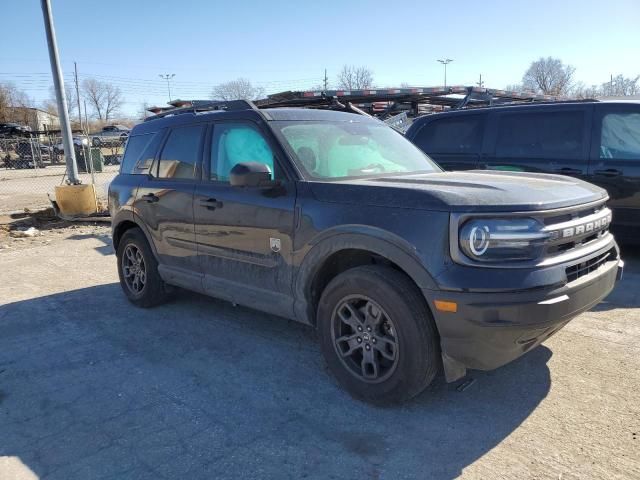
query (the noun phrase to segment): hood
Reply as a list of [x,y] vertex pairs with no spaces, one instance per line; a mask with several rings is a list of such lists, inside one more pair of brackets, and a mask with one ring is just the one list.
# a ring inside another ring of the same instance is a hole
[[320,183],[312,183],[312,191],[318,200],[330,202],[364,204],[369,205],[449,211],[529,211],[555,209],[588,203],[608,198],[606,191],[592,184],[571,177],[536,173],[479,171],[443,172],[424,174],[368,178]]

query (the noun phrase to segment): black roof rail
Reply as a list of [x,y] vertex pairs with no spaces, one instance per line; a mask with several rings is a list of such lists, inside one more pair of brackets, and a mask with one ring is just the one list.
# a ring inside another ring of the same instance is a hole
[[192,100],[190,105],[182,107],[170,109],[146,118],[144,122],[168,116],[190,113],[194,113],[219,110],[229,111],[248,110],[259,110],[252,101],[246,100],[213,101],[205,100]]

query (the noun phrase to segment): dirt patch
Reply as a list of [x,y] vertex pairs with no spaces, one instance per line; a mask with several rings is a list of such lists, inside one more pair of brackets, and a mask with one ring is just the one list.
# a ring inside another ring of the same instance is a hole
[[27,248],[50,243],[57,240],[62,240],[72,235],[110,236],[110,224],[106,222],[91,221],[73,222],[63,220],[56,216],[52,208],[35,211],[26,210],[22,212],[4,216],[0,216],[0,252]]

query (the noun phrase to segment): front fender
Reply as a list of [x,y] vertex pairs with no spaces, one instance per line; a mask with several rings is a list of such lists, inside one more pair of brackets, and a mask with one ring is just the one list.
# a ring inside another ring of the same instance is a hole
[[295,297],[294,307],[296,318],[305,323],[312,323],[314,317],[313,306],[309,304],[312,281],[326,260],[332,255],[342,250],[355,249],[367,251],[380,256],[394,263],[406,273],[416,284],[421,289],[435,289],[436,283],[421,261],[415,249],[410,243],[393,233],[376,227],[361,225],[344,225],[324,232],[311,241],[299,263],[293,286]]

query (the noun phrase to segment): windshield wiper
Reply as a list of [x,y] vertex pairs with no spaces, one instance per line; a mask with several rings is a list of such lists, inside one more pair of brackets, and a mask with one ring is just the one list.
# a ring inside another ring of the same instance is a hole
[[356,176],[359,174],[365,174],[384,173],[385,169],[383,165],[379,163],[374,163],[364,167],[357,169],[349,169],[348,172],[349,176]]

